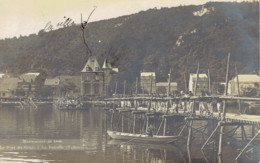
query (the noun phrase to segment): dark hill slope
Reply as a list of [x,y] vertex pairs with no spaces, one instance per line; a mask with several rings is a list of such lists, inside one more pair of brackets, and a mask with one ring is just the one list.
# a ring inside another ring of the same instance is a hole
[[[195,73],[197,64],[200,61],[201,72],[206,72],[209,67],[211,71],[213,79],[219,81],[224,79],[226,64],[227,53],[231,52],[231,74],[234,74],[234,65],[237,64],[240,73],[252,72],[258,69],[259,41],[259,2],[253,3],[208,3],[203,6],[182,6],[174,8],[152,9],[135,14],[88,24],[86,32],[87,41],[94,55],[96,55],[101,65],[105,56],[112,64],[120,69],[120,80],[124,79],[134,81],[142,70],[149,71],[156,71],[158,81],[166,80],[167,75],[169,68],[173,68],[173,80],[178,81],[181,85],[183,78],[183,73]],[[2,70],[7,68],[10,72],[17,73],[44,70],[50,75],[67,74],[79,74],[87,59],[86,52],[82,39],[81,31],[78,25],[49,32],[39,32],[39,35],[32,35],[15,39],[0,40],[0,46],[1,66]],[[201,14],[205,12],[203,16],[195,16],[194,12]]]

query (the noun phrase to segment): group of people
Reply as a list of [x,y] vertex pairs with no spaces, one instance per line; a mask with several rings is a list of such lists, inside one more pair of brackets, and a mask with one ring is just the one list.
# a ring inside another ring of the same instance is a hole
[[[213,116],[213,112],[218,112],[218,116],[221,117],[223,104],[221,99],[215,99],[211,98],[208,94],[204,94],[203,91],[201,97],[199,100],[198,105],[199,115],[208,116]],[[191,97],[192,95],[190,92],[189,94],[185,94],[180,97],[183,97],[179,100],[175,100],[172,105],[172,111],[178,114],[179,110],[183,110],[184,113],[191,113],[195,114],[196,107],[195,109],[194,103],[195,101],[188,98],[186,97]],[[203,98],[203,97],[207,97],[208,98]]]
[[159,101],[153,100],[151,101],[147,100],[127,101],[122,101],[118,104],[122,107],[147,107],[157,112],[172,113],[179,113],[181,109],[183,113],[194,114],[196,113],[196,109],[197,107],[199,111],[199,115],[208,116],[213,116],[213,112],[218,112],[218,116],[221,117],[222,107],[222,102],[221,100],[216,98],[216,99],[212,98],[210,94],[208,92],[204,92],[202,91],[199,99],[198,100],[197,99],[194,107],[194,100],[190,99],[193,95],[190,91],[185,93],[181,91],[174,94],[175,99],[171,100],[164,100],[166,101],[158,100]]
[[79,97],[62,97],[58,99],[57,98],[56,104],[61,107],[64,107],[77,108],[81,107],[82,105],[81,101]]

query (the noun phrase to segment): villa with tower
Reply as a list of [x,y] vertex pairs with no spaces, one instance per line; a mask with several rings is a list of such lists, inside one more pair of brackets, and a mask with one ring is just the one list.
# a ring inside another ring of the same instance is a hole
[[83,68],[81,72],[81,95],[84,97],[91,98],[104,97],[107,95],[112,93],[112,82],[116,80],[118,71],[118,68],[112,68],[111,64],[105,59],[103,63],[103,65],[101,68],[95,56],[90,56],[87,62]]

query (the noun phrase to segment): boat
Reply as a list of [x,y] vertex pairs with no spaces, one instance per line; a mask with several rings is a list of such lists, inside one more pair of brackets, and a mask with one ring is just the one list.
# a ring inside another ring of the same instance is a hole
[[154,135],[150,136],[145,134],[137,134],[129,133],[119,132],[115,131],[107,130],[107,134],[113,139],[120,140],[125,140],[139,142],[159,143],[170,143],[177,140],[181,138],[181,136],[168,136]]

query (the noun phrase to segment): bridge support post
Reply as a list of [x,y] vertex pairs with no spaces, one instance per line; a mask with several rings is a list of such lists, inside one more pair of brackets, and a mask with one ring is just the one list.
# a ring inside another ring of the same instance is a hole
[[247,144],[240,152],[237,156],[235,160],[237,161],[242,154],[246,149],[254,140],[260,133],[260,129],[258,132]]
[[188,137],[187,144],[187,149],[189,160],[190,163],[191,161],[191,154],[190,149],[191,145],[192,131],[193,120],[190,120],[189,129]]

